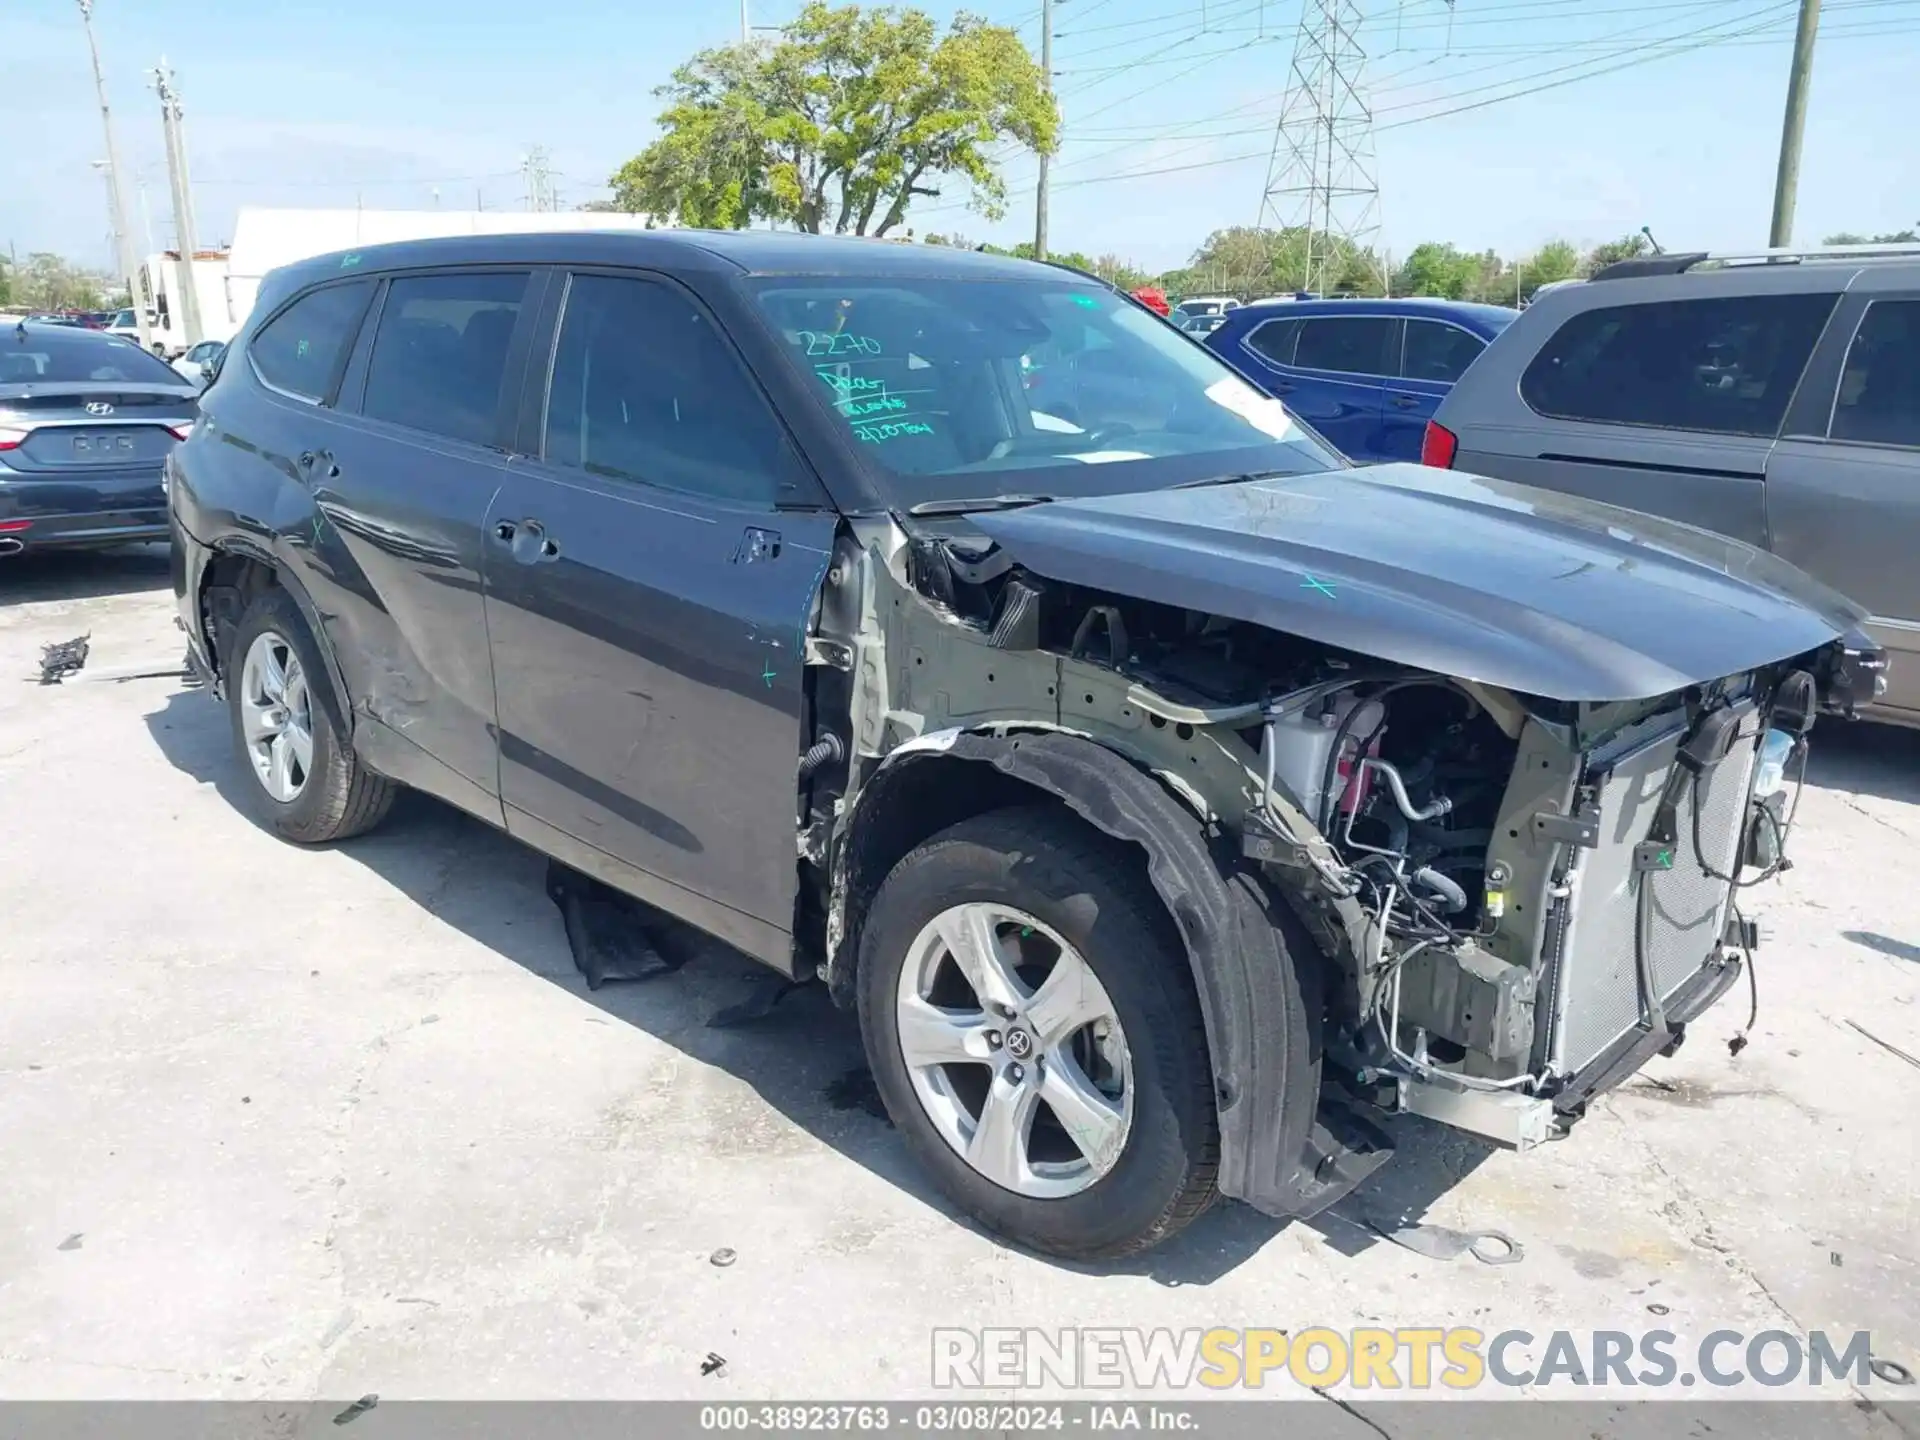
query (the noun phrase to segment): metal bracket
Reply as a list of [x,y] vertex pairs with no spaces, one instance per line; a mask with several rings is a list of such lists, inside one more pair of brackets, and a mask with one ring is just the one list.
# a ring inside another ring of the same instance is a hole
[[1573,815],[1562,815],[1550,812],[1537,812],[1532,817],[1532,825],[1536,837],[1543,840],[1569,844],[1582,848],[1597,849],[1600,843],[1600,814],[1597,807],[1587,805],[1580,807]]
[[834,641],[810,636],[804,640],[803,663],[807,665],[819,665],[850,672],[854,664],[854,652],[852,646]]

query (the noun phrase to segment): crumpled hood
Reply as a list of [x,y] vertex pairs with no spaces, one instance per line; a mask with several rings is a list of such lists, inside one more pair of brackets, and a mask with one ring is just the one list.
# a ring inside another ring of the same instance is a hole
[[1251,622],[1381,659],[1553,699],[1602,701],[1646,698],[1802,654],[1856,631],[1865,612],[1794,567],[1736,540],[1597,502],[1492,479],[1410,465],[1387,465],[1197,488],[1077,499],[969,517],[971,523],[1037,575]]

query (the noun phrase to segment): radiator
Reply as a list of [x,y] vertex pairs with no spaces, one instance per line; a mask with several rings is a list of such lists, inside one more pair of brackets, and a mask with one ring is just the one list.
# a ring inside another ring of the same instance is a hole
[[[1646,947],[1655,991],[1665,1003],[1713,957],[1723,936],[1732,886],[1703,872],[1693,843],[1693,794],[1682,794],[1672,869],[1633,875],[1633,850],[1648,836],[1667,777],[1685,733],[1684,717],[1665,716],[1646,722],[1588,758],[1587,779],[1598,787],[1601,832],[1597,848],[1576,850],[1568,880],[1567,919],[1557,960],[1547,1053],[1551,1070],[1563,1075],[1577,1073],[1640,1023],[1644,1015],[1634,951],[1639,884],[1652,887]],[[1762,728],[1756,707],[1749,701],[1737,707],[1740,719],[1729,754],[1699,778],[1700,840],[1708,866],[1719,876],[1734,875]]]

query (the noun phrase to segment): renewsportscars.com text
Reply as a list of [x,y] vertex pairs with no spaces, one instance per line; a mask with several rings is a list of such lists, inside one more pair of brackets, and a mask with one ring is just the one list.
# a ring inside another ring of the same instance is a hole
[[1235,1390],[1285,1383],[1317,1389],[1469,1391],[1486,1387],[1562,1390],[1761,1387],[1765,1389],[1864,1386],[1873,1380],[1870,1334],[1718,1329],[1692,1339],[1671,1331],[1482,1329],[1459,1327],[1267,1329],[1206,1328],[934,1329],[931,1384],[941,1389],[1088,1388]]

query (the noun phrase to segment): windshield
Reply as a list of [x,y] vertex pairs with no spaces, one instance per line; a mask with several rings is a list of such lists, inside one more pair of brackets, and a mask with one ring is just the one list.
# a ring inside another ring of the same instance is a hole
[[95,330],[49,327],[30,329],[18,326],[0,330],[0,385],[20,385],[103,382],[181,385],[181,377],[163,362],[125,340]]
[[1274,401],[1159,319],[1111,291],[1062,282],[806,277],[755,281],[753,296],[816,395],[844,422],[866,459],[910,505],[932,499],[1028,494],[1063,496],[1136,491],[1248,473],[1306,474],[1345,463]]
[[109,323],[112,328],[136,328],[136,319],[133,309],[123,309],[113,314]]

